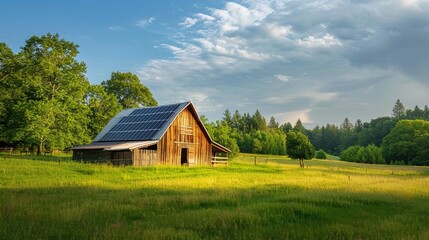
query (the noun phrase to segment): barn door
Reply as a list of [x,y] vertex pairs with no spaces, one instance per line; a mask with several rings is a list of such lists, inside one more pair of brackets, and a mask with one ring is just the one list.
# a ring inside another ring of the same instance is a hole
[[181,165],[189,165],[189,149],[187,148],[181,148]]

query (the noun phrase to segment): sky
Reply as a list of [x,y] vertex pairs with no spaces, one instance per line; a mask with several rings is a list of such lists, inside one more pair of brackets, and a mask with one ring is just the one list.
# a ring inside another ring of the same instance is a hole
[[109,78],[113,71],[130,72],[138,75],[142,83],[149,88],[160,105],[192,100],[199,113],[207,116],[211,122],[222,118],[224,110],[254,113],[257,108],[268,120],[272,115],[280,123],[290,122],[294,124],[298,118],[309,128],[329,123],[340,124],[346,117],[352,122],[358,120],[367,121],[382,116],[390,116],[396,99],[400,99],[406,108],[429,105],[429,0],[257,0],[225,1],[205,0],[107,1],[82,0],[70,1],[44,1],[0,0],[0,42],[4,42],[16,53],[32,35],[40,36],[47,33],[58,33],[60,37],[79,45],[78,60],[87,63],[87,79],[93,84],[98,84]]

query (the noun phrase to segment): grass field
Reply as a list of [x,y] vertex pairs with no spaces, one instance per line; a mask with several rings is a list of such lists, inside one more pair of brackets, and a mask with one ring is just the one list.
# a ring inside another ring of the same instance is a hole
[[305,169],[300,169],[298,163],[280,156],[269,156],[257,155],[257,165],[253,165],[255,155],[242,154],[226,167],[162,167],[140,168],[84,164],[70,161],[68,157],[47,157],[43,160],[17,156],[0,155],[0,239],[429,239],[429,167],[372,165],[343,162],[335,160],[307,160]]

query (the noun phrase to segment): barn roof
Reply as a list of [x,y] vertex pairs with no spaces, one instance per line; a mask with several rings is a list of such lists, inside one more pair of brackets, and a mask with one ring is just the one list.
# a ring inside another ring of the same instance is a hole
[[189,102],[153,107],[147,107],[128,109],[122,111],[111,120],[97,136],[93,142],[143,141],[141,140],[159,140],[174,120],[179,113],[189,105],[192,104]]
[[156,144],[162,137],[170,126],[181,112],[188,107],[191,113],[192,113],[203,132],[216,149],[226,152],[230,152],[230,150],[213,141],[204,125],[201,121],[192,102],[181,103],[151,107],[143,107],[123,110],[113,118],[109,122],[96,137],[91,144],[75,147],[74,150],[95,149],[102,149],[109,151],[122,150],[148,146]]

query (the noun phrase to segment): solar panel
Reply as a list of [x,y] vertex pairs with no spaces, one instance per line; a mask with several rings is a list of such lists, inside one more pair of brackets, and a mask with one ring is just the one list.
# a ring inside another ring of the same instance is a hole
[[129,115],[125,116],[102,137],[100,141],[122,141],[145,140],[152,140],[155,136],[161,130],[171,117],[182,104],[173,104],[175,105],[170,105],[155,107],[141,108],[133,110]]

